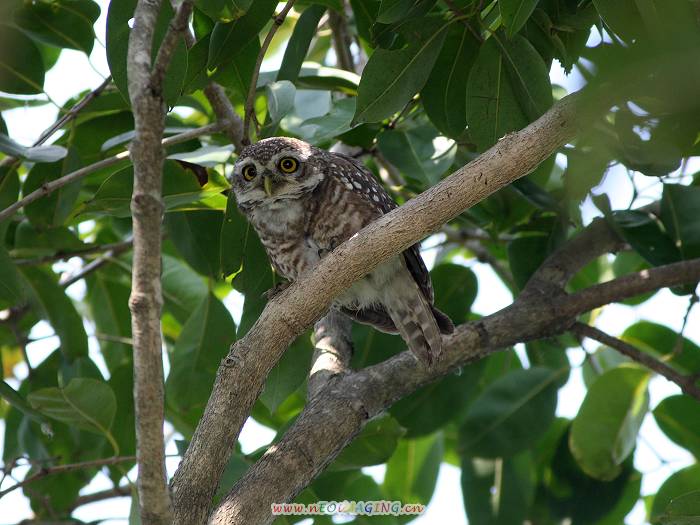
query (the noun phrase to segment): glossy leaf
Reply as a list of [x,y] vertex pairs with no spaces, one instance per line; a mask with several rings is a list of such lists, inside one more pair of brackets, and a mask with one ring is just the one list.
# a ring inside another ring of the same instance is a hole
[[666,184],[664,188],[661,204],[661,219],[669,235],[680,252],[682,259],[691,259],[700,257],[700,217],[697,211],[700,207],[700,188],[692,186],[687,186],[672,184]]
[[532,457],[528,451],[506,459],[499,458],[489,459],[462,457],[462,470],[461,481],[465,507],[470,522],[488,525],[520,523],[524,522],[535,496],[535,475]]
[[171,213],[166,216],[165,224],[170,238],[180,253],[192,268],[204,275],[215,277],[219,275],[220,259],[220,235],[222,224],[222,214],[217,211],[196,211]]
[[61,146],[44,146],[26,147],[19,144],[5,134],[0,133],[0,151],[9,155],[25,159],[34,162],[47,162],[51,163],[63,159],[68,153],[67,149]]
[[660,402],[653,411],[654,418],[661,429],[672,441],[690,451],[696,458],[700,456],[700,401],[684,395],[668,396]]
[[201,415],[208,399],[219,363],[225,356],[231,343],[235,341],[236,327],[226,307],[210,293],[196,308],[183,327],[171,355],[171,370],[166,382],[166,394],[168,405],[179,413],[184,418],[195,423]]
[[46,388],[34,391],[28,397],[31,406],[43,414],[68,425],[99,434],[108,435],[113,421],[116,408],[116,399],[112,390],[106,383],[94,379],[84,378],[76,378],[71,380],[65,388]]
[[332,470],[343,470],[360,468],[366,466],[384,463],[391,457],[395,450],[400,438],[404,435],[405,431],[401,425],[393,418],[386,414],[377,417],[368,422],[361,432],[340,454],[331,465]]
[[394,453],[387,463],[386,473],[382,487],[389,499],[401,501],[405,503],[428,503],[432,496],[444,450],[443,434],[438,433],[425,437],[411,440],[407,439],[401,440],[396,448]]
[[652,521],[660,520],[662,516],[666,513],[669,506],[675,500],[697,490],[700,485],[700,464],[694,464],[678,471],[674,473],[665,480],[654,497],[651,506],[650,517]]
[[0,73],[0,90],[8,93],[28,95],[42,93],[45,73],[43,59],[37,47],[32,40],[19,30],[9,25],[0,24]]
[[272,413],[295,391],[305,382],[309,373],[313,351],[313,347],[311,343],[310,334],[306,333],[299,336],[296,340],[286,351],[269,373],[262,393],[259,399],[268,409]]
[[294,82],[298,76],[312,40],[316,33],[316,29],[321,18],[326,11],[325,7],[321,5],[312,5],[305,9],[295,24],[293,32],[286,46],[284,54],[280,68],[277,74],[276,81],[286,80]]
[[524,25],[534,10],[537,5],[539,0],[499,0],[499,6],[500,12],[509,37],[513,37]]
[[356,112],[353,122],[375,122],[380,121],[401,110],[424,85],[441,49],[446,33],[446,27],[440,19],[427,17],[412,20],[403,25],[401,30],[408,44],[404,49],[394,50],[378,49],[373,53],[364,69],[359,88]]
[[528,448],[542,435],[554,418],[557,396],[557,379],[561,372],[543,368],[513,371],[497,379],[486,388],[470,407],[460,431],[463,454],[481,457],[506,457]]
[[[127,56],[129,36],[131,31],[129,24],[132,19],[137,0],[121,0],[116,2],[110,2],[107,18],[106,43],[107,60],[115,84],[125,99],[129,101],[127,73]],[[166,72],[163,89],[163,95],[169,105],[174,105],[180,95],[187,72],[187,50],[183,39],[176,46],[169,66]],[[162,2],[154,33],[152,55],[153,61],[160,45],[167,31],[174,12],[169,2]]]
[[217,23],[212,33],[209,51],[208,68],[213,69],[232,59],[237,51],[242,49],[252,41],[257,38],[258,34],[270,20],[277,5],[277,0],[260,0],[253,3],[251,7],[244,16],[232,22],[226,23]]
[[655,356],[663,357],[669,364],[677,366],[687,373],[693,373],[700,372],[700,347],[686,337],[682,337],[676,332],[666,326],[646,321],[641,321],[627,328],[623,333],[621,338],[636,347]]
[[432,70],[421,92],[421,99],[426,112],[432,123],[443,133],[450,137],[455,138],[463,132],[467,124],[466,99],[466,89],[469,72],[476,58],[479,48],[479,43],[475,38],[469,27],[463,24],[453,24],[448,29],[444,44]]
[[697,525],[700,521],[700,490],[696,490],[672,499],[666,508],[665,513],[659,517],[659,522],[666,525]]
[[15,12],[15,23],[34,38],[44,43],[55,46],[79,50],[89,55],[92,50],[95,39],[93,27],[100,14],[100,7],[91,0],[58,0],[50,3],[38,2],[24,3],[22,7]]
[[83,356],[87,356],[88,352],[87,336],[81,318],[71,300],[57,282],[55,276],[51,271],[39,267],[23,266],[18,268],[23,279],[31,303],[42,317],[48,320],[61,342],[61,351],[69,360]]
[[484,43],[470,72],[467,88],[467,118],[471,136],[480,150],[486,149],[507,133],[520,129],[539,116],[551,105],[552,99],[551,86],[545,65],[538,53],[523,37],[516,35],[511,41],[496,35]]
[[592,477],[603,480],[610,480],[618,476],[621,470],[621,465],[635,447],[638,432],[648,408],[649,400],[647,389],[650,374],[642,369],[630,367],[621,367],[610,370],[601,376],[592,384],[580,409],[572,424],[569,444],[573,455],[583,470]]
[[268,112],[269,116],[273,124],[277,123],[293,109],[296,90],[295,86],[289,80],[283,80],[266,85]]

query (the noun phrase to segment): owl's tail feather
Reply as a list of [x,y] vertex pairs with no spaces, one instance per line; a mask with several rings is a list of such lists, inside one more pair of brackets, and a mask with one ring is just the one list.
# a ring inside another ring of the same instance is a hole
[[[420,361],[429,366],[438,358],[442,348],[440,328],[432,307],[420,291],[412,278],[404,281],[400,289],[402,290],[399,300],[388,300],[385,305],[400,334],[412,352]],[[441,317],[442,324],[446,325]]]

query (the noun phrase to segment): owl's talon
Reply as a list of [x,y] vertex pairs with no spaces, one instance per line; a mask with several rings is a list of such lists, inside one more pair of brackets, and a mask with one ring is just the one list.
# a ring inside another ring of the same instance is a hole
[[263,293],[262,296],[267,297],[268,301],[272,299],[277,295],[283,291],[290,285],[290,281],[281,281],[276,284],[270,289]]

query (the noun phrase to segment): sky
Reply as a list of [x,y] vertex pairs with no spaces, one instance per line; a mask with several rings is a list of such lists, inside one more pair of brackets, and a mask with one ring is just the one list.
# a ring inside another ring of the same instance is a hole
[[[635,467],[643,473],[642,494],[655,493],[662,482],[673,472],[694,462],[691,455],[668,440],[649,414],[643,422],[635,458]],[[90,57],[76,51],[64,50],[57,64],[46,76],[45,89],[52,99],[61,104],[80,91],[98,86],[108,74],[104,46],[97,43]],[[680,330],[688,300],[663,290],[640,306],[609,305],[602,310],[596,319],[596,326],[612,335],[619,335],[629,325],[641,320],[649,320]],[[460,470],[444,463],[440,471],[435,492],[425,514],[412,522],[417,525],[426,525],[434,523],[466,524],[460,484]],[[43,106],[20,108],[3,113],[12,138],[25,145],[29,145],[56,120],[56,108],[49,104]],[[486,316],[512,303],[512,295],[488,266],[471,260],[463,260],[478,276],[479,291],[472,310]],[[573,369],[568,383],[559,391],[558,416],[571,418],[575,416],[586,392],[580,370],[585,354],[581,349],[570,349],[568,353]],[[117,498],[81,507],[74,515],[86,521],[109,518],[106,523],[125,523],[129,513],[129,498]],[[632,197],[632,186],[623,168],[614,166],[593,193],[607,193],[614,209],[627,207]],[[28,502],[18,490],[0,500],[0,525],[14,523],[31,516]],[[243,452],[251,452],[271,441],[274,432],[249,419],[240,435]],[[657,376],[650,383],[651,408],[668,395],[680,393],[680,388]],[[639,187],[646,188],[637,204],[642,205],[660,197],[661,185],[653,179],[637,174],[635,180]],[[579,88],[583,81],[575,72],[567,77],[555,61],[550,74],[553,83],[563,86],[570,92]],[[32,344],[28,350],[34,366],[56,347],[56,339],[49,338]],[[688,320],[685,336],[700,344],[700,308],[694,308]],[[237,323],[240,318],[242,303],[240,295],[233,291],[224,301]],[[111,487],[111,482],[101,473],[83,490],[86,494]],[[95,27],[98,38],[104,44],[107,0],[95,0],[102,6],[102,13]],[[640,501],[624,522],[629,525],[642,525],[646,515]],[[581,207],[585,224],[600,214],[589,197]],[[440,239],[432,238],[425,242],[423,254],[430,268],[437,251],[428,247]],[[52,335],[52,330],[44,323],[40,323],[30,335],[31,339]],[[173,429],[166,425],[166,436],[171,437],[166,454],[176,455]],[[383,477],[384,466],[365,469],[380,483]],[[79,282],[68,289],[75,298],[84,294],[84,284]],[[98,364],[102,363],[95,340],[90,339],[91,355]],[[264,68],[273,69],[278,66],[281,56],[273,56],[264,63]],[[171,476],[177,467],[178,457],[169,457],[166,462]],[[74,259],[62,265],[68,272],[80,264]],[[689,173],[700,170],[700,162],[694,159],[688,169]],[[26,367],[18,366],[17,373],[20,378],[26,376]],[[0,450],[4,434],[4,422],[0,421]],[[596,344],[585,342],[588,351],[596,350]],[[7,479],[0,489],[6,488],[15,482]],[[517,351],[526,362],[524,350],[518,347]],[[132,480],[136,478],[134,469],[129,473]]]

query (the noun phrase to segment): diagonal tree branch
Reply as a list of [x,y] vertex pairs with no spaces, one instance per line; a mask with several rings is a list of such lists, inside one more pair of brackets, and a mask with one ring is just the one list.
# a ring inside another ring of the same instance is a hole
[[581,93],[563,98],[539,119],[520,131],[506,136],[485,153],[429,190],[371,224],[329,254],[314,268],[270,301],[258,320],[245,337],[234,344],[218,371],[211,397],[172,483],[176,523],[196,524],[205,522],[211,501],[232,448],[267,375],[294,337],[325,312],[334,298],[361,277],[389,258],[431,233],[466,209],[507,184],[528,173],[560,146],[566,143],[590,118],[608,108],[611,101],[599,93],[594,97]]
[[442,358],[430,369],[418,365],[409,352],[405,351],[381,363],[353,373],[333,377],[321,392],[313,398],[291,428],[238,481],[212,514],[211,524],[241,525],[249,523],[264,524],[272,521],[271,504],[290,501],[325,468],[361,429],[367,421],[421,386],[436,380],[460,367],[517,343],[562,333],[568,330],[577,316],[600,306],[664,287],[696,282],[700,275],[700,258],[632,274],[597,286],[599,293],[579,293],[551,299],[544,296],[521,295],[513,305],[480,320],[458,326],[454,334],[445,338]]
[[574,334],[594,340],[611,348],[654,371],[680,387],[684,393],[697,399],[700,401],[700,389],[697,385],[694,377],[681,374],[668,365],[628,343],[620,339],[613,337],[602,331],[592,326],[578,322],[573,325],[571,330]]

